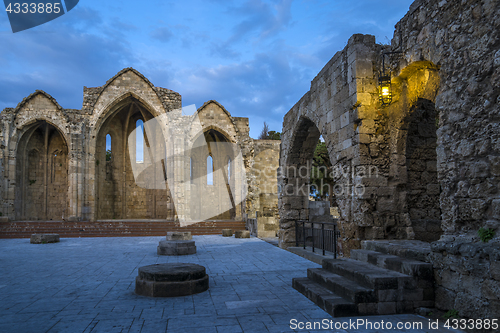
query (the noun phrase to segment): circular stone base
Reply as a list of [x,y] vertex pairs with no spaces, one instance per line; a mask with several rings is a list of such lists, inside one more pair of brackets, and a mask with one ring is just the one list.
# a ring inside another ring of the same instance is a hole
[[195,254],[196,250],[195,241],[189,240],[181,240],[173,241],[161,240],[157,248],[157,255],[186,255]]
[[187,263],[168,263],[166,264],[158,264],[140,267],[136,282],[135,293],[139,295],[155,297],[172,297],[189,295],[206,291],[209,287],[209,278],[204,267],[200,265]]
[[235,231],[235,238],[250,238],[250,232],[247,230],[239,230]]

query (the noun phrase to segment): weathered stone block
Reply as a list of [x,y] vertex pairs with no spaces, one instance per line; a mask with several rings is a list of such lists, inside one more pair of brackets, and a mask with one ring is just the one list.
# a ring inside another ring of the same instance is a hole
[[33,234],[30,239],[30,243],[33,244],[55,243],[60,241],[60,237],[59,234]]
[[166,239],[166,240],[170,241],[181,240],[191,240],[192,238],[191,232],[167,232]]
[[396,302],[379,302],[377,306],[377,313],[381,315],[388,314],[392,314],[396,313]]
[[250,232],[247,230],[239,230],[235,231],[235,238],[250,238]]
[[159,242],[157,249],[157,255],[188,255],[195,254],[196,250],[195,241],[182,240],[172,241],[168,241],[164,240]]
[[394,302],[398,301],[398,290],[396,289],[389,289],[385,290],[378,290],[377,292],[378,302]]
[[233,235],[233,230],[231,229],[222,229],[222,236],[225,237],[232,237]]

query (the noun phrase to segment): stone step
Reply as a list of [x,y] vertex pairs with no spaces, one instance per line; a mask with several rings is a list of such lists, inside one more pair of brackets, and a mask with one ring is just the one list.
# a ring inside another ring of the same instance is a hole
[[307,272],[308,278],[326,288],[342,298],[355,303],[370,303],[377,302],[377,297],[376,292],[372,289],[366,288],[341,276],[320,268],[310,268]]
[[241,221],[207,221],[187,226],[182,228],[171,221],[160,221],[156,220],[148,221],[120,220],[115,221],[79,222],[59,221],[61,222],[47,221],[22,221],[0,222],[0,238],[29,238],[31,234],[40,233],[56,233],[63,237],[101,237],[144,236],[165,236],[167,231],[189,231],[194,235],[217,234],[221,234],[222,229],[245,230],[245,223]]
[[428,258],[431,251],[430,247],[430,243],[425,242],[416,240],[376,240],[372,241],[361,241],[362,249],[366,250],[370,250],[393,255],[408,259],[412,259],[421,261],[425,262],[429,262]]
[[301,293],[322,309],[334,317],[353,316],[358,315],[358,309],[356,304],[348,301],[308,278],[294,278],[292,281],[293,288]]
[[417,281],[410,276],[397,272],[375,266],[364,262],[351,259],[325,259],[323,262],[323,269],[324,269],[353,281],[364,287],[376,290],[401,289],[413,289],[417,288]]
[[433,280],[433,269],[432,264],[412,259],[403,258],[395,255],[382,253],[380,252],[369,250],[351,250],[350,255],[352,259],[372,264],[376,266],[412,276],[416,278],[431,281]]

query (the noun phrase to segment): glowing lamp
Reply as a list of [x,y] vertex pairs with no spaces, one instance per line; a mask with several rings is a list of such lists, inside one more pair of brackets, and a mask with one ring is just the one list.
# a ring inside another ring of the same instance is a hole
[[385,75],[380,77],[379,78],[379,100],[383,106],[388,105],[392,102],[391,80],[391,79],[390,75]]

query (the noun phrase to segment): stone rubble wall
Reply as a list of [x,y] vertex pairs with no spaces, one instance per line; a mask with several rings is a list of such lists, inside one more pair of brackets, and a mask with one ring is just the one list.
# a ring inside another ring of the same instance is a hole
[[[376,44],[373,35],[353,35],[343,50],[336,53],[312,81],[311,88],[284,116],[279,176],[280,247],[293,245],[295,220],[310,220],[307,202],[308,193],[299,193],[300,188],[309,186],[309,175],[296,176],[290,169],[309,165],[320,134],[325,140],[333,169],[350,171],[334,175],[335,185],[345,188],[353,185],[363,187],[363,192],[335,195],[340,215],[341,251],[346,255],[364,239],[415,239],[435,242],[433,256],[437,282],[436,304],[446,310],[456,308],[461,316],[483,318],[487,314],[498,317],[499,295],[497,291],[496,266],[500,221],[500,172],[500,89],[500,2],[493,0],[416,0],[397,26],[390,46]],[[383,74],[382,66],[383,56],[386,64],[386,74],[391,73],[393,100],[390,106],[381,106],[378,100],[378,77]],[[493,229],[497,235],[487,251],[475,236],[480,227]],[[462,281],[472,288],[470,292],[460,285]],[[389,51],[402,51],[401,53],[382,55]],[[479,261],[481,269],[471,269]],[[442,250],[449,247],[460,250]]]
[[[500,315],[499,269],[498,264],[500,249],[498,238],[500,231],[500,110],[500,44],[500,2],[492,0],[433,1],[423,0],[414,2],[405,17],[397,24],[392,43],[394,48],[401,45],[405,56],[392,58],[392,63],[396,72],[403,72],[414,63],[424,60],[437,67],[440,81],[435,100],[435,105],[438,116],[437,143],[437,169],[440,188],[441,227],[443,235],[439,241],[432,244],[431,260],[435,268],[436,282],[436,307],[445,310],[456,309],[460,316],[472,318],[494,318]],[[481,227],[493,229],[497,234],[496,238],[488,243],[478,241],[477,232]]]
[[500,221],[499,209],[500,205],[498,184],[500,179],[500,90],[500,44],[498,39],[500,26],[500,2],[492,0],[484,0],[440,1],[422,0],[414,2],[405,17],[397,24],[392,43],[394,48],[401,44],[405,56],[393,58],[393,63],[397,66],[396,71],[401,71],[412,63],[423,60],[428,61],[437,66],[440,79],[439,89],[435,103],[439,116],[438,143],[437,152],[439,181],[441,189],[442,230],[448,235],[474,233],[488,221]]
[[451,241],[441,241],[432,243],[430,261],[433,265],[436,285],[435,294],[435,306],[439,309],[446,311],[456,309],[461,317],[472,318],[497,318],[500,314],[500,242],[481,243],[458,239]]

